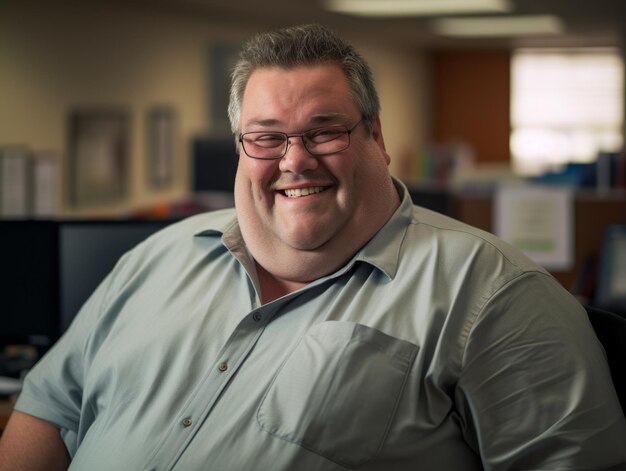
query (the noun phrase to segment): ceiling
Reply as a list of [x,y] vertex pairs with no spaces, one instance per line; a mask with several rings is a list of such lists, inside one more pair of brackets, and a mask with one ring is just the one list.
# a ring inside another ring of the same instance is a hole
[[564,35],[543,37],[454,39],[437,36],[431,30],[432,17],[376,18],[361,18],[325,11],[320,0],[134,0],[155,7],[173,9],[195,15],[203,15],[222,21],[267,28],[313,21],[326,24],[343,33],[350,32],[366,34],[371,37],[380,36],[406,44],[435,49],[446,48],[477,48],[494,47],[503,48],[540,46],[545,47],[619,46],[626,37],[626,0],[510,0],[514,7],[512,15],[527,15],[550,14],[558,15],[563,21],[566,31]]

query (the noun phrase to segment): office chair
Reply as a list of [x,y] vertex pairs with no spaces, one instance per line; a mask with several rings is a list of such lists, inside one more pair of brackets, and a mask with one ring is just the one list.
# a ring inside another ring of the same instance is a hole
[[590,306],[585,306],[590,321],[595,331],[596,335],[602,344],[605,350],[614,386],[616,390],[623,411],[626,416],[626,376],[624,368],[626,364],[626,318],[614,313]]

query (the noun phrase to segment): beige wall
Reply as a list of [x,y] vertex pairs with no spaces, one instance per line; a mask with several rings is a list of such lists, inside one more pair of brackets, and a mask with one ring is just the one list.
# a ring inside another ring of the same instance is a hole
[[387,150],[392,157],[391,172],[407,181],[414,181],[418,179],[417,170],[418,165],[417,158],[419,151],[427,144],[430,134],[430,73],[429,64],[425,53],[395,45],[359,43],[357,39],[353,42],[363,53],[373,70],[381,101],[381,118]]
[[[236,43],[250,34],[253,29],[211,21],[210,17],[197,17],[158,10],[148,10],[113,2],[65,2],[56,7],[50,2],[31,0],[5,0],[0,5],[0,146],[23,144],[37,151],[52,150],[65,166],[67,151],[67,114],[71,108],[104,105],[124,106],[131,112],[131,181],[129,198],[123,204],[110,208],[89,208],[80,211],[65,207],[65,214],[92,214],[96,211],[123,211],[186,196],[188,177],[188,144],[191,136],[212,131],[209,115],[209,78],[207,68],[209,46],[216,41]],[[409,177],[411,165],[408,161],[424,141],[427,118],[424,104],[427,86],[423,57],[416,51],[396,49],[395,45],[371,44],[355,35],[354,41],[371,63],[383,103],[382,119],[388,149],[393,158],[392,171],[397,175]],[[156,191],[150,187],[145,176],[145,115],[150,107],[159,104],[173,105],[178,111],[179,135],[175,182],[169,189]]]

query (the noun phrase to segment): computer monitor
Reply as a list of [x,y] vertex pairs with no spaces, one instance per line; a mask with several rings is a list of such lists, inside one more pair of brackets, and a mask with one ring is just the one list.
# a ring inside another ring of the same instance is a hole
[[234,181],[238,163],[238,156],[236,152],[235,142],[233,138],[195,138],[192,143],[192,189],[194,193],[233,193],[234,189]]
[[[86,300],[110,271],[122,255],[148,236],[172,222],[166,221],[125,220],[121,221],[80,221],[0,220],[0,342],[0,375],[17,377],[32,366],[53,344],[67,328]],[[6,346],[23,346],[7,350]]]
[[602,246],[595,298],[594,304],[599,307],[626,316],[626,225],[610,225],[605,230]]
[[408,184],[407,187],[410,196],[414,204],[440,213],[446,215],[451,215],[452,197],[449,189],[440,187],[423,185],[412,185]]
[[61,332],[66,330],[84,303],[101,282],[112,269],[122,255],[149,236],[172,222],[164,220],[154,221],[138,220],[108,221],[81,221],[63,222],[59,224],[59,280],[60,322],[59,327]]
[[58,279],[59,265],[57,224],[51,221],[15,220],[0,220],[0,313],[0,346],[19,344],[34,345],[44,349],[59,337],[59,302]]

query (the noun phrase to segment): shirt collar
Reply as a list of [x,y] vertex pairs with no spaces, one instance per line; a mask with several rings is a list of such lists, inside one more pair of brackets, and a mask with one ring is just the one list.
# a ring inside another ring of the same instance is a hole
[[387,222],[365,246],[361,248],[353,258],[356,261],[362,261],[370,264],[376,267],[384,273],[388,278],[393,279],[396,274],[400,256],[400,252],[407,228],[413,217],[413,204],[406,186],[396,178],[392,178],[396,188],[401,199],[401,203]]
[[[401,203],[394,213],[386,223],[366,245],[362,247],[344,267],[338,270],[337,274],[342,273],[357,262],[363,262],[368,263],[382,271],[388,278],[393,279],[396,275],[400,252],[406,229],[413,216],[413,204],[406,186],[399,179],[393,178],[394,184],[401,198]],[[229,251],[240,260],[249,256],[238,225],[236,214],[233,210],[216,212],[214,217],[210,219],[209,226],[195,234],[195,236],[221,236],[222,242]]]

